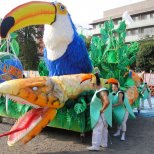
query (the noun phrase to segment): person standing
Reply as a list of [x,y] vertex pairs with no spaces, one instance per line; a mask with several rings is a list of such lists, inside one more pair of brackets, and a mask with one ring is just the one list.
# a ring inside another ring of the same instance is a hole
[[108,89],[104,88],[102,88],[100,79],[98,76],[98,74],[94,74],[96,75],[96,83],[95,85],[96,91],[91,101],[90,106],[90,107],[91,127],[93,128],[92,137],[92,146],[87,148],[87,149],[91,151],[95,150],[96,151],[100,150],[100,146],[107,148],[108,146],[108,123],[111,127],[112,125],[112,105],[110,104],[109,97],[109,93]]
[[148,86],[146,82],[144,83],[142,79],[142,83],[140,87],[141,99],[141,109],[144,109],[144,101],[147,99],[150,109],[152,109],[151,96],[150,88]]
[[[127,96],[125,96],[125,93],[119,89],[120,86],[118,80],[114,79],[115,78],[112,78],[108,79],[107,83],[113,84],[112,85],[112,91],[111,93],[113,98],[112,99],[112,107],[113,117],[116,122],[118,126],[117,125],[117,129],[116,133],[113,134],[114,137],[119,136],[121,135],[121,140],[121,141],[125,141],[126,137],[126,135],[125,137],[127,127],[126,125],[129,115],[134,118],[135,118],[135,116],[131,107],[128,100]],[[122,132],[122,136],[121,134],[121,130]]]
[[[129,115],[128,111],[124,108],[124,92],[120,91],[118,87],[118,84],[112,84],[112,92],[113,90],[112,94],[114,98],[113,105],[112,104],[113,109],[113,113],[115,117],[116,121],[117,119],[119,124],[117,128],[117,132],[112,135],[114,136],[119,136],[121,132],[122,129],[122,131],[121,140],[124,141],[125,139],[126,127],[126,123]],[[120,118],[119,116],[118,113],[119,114],[121,114]],[[121,126],[120,124],[121,122]]]

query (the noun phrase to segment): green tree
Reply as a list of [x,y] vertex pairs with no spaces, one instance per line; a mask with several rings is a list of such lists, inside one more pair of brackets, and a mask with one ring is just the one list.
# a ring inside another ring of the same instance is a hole
[[90,45],[92,37],[93,36],[87,36],[85,42],[86,42],[86,46],[89,52],[90,48]]
[[20,30],[16,33],[18,33],[18,40],[20,47],[21,51],[19,57],[19,58],[21,61],[25,70],[37,70],[38,68],[39,58],[37,48],[38,50],[38,44],[36,43],[36,39],[38,35],[38,30],[36,26],[30,26],[25,28],[24,28]]
[[90,45],[92,37],[93,36],[86,36],[88,37],[84,36],[86,35],[80,34],[80,36],[84,41],[86,45],[87,50],[89,51],[90,49]]
[[141,40],[140,44],[140,48],[138,54],[137,53],[136,65],[136,69],[140,71],[143,70],[147,71],[145,72],[150,72],[150,70],[153,70],[154,72],[154,40]]

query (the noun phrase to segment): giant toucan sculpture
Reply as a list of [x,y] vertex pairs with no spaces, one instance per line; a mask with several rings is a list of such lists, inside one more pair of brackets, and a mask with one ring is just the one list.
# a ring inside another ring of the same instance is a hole
[[4,18],[1,24],[0,33],[2,38],[5,38],[10,33],[27,26],[34,25],[45,24],[44,36],[43,40],[44,40],[45,47],[44,52],[44,56],[48,70],[49,70],[49,76],[72,74],[84,73],[88,73],[92,72],[92,65],[90,60],[88,54],[84,41],[79,36],[73,23],[69,13],[64,5],[60,3],[55,2],[51,3],[49,2],[34,1],[26,3],[17,7],[7,14]]
[[[0,85],[0,94],[7,97],[16,102],[33,106],[33,109],[28,112],[20,118],[18,120],[9,132],[1,135],[0,136],[4,136],[8,135],[8,145],[12,146],[13,145],[19,142],[26,143],[38,134],[49,122],[53,120],[55,116],[58,109],[64,106],[65,102],[70,98],[72,99],[77,97],[83,91],[87,90],[94,89],[94,85],[92,84],[96,82],[95,76],[92,74],[88,74],[92,71],[92,67],[85,44],[84,43],[77,33],[74,25],[64,5],[60,3],[55,3],[41,2],[35,1],[37,2],[30,2],[22,5],[14,9],[9,13],[5,16],[1,24],[0,33],[2,38],[5,38],[10,33],[27,26],[32,25],[45,24],[44,39],[45,46],[44,55],[48,69],[49,69],[49,75],[55,77],[39,77],[26,79],[12,80],[4,83]],[[86,74],[80,74],[85,72]]]

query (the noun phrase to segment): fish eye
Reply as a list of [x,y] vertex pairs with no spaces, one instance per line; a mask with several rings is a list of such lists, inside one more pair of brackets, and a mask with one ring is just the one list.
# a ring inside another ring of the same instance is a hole
[[32,90],[34,91],[38,90],[38,87],[33,87]]

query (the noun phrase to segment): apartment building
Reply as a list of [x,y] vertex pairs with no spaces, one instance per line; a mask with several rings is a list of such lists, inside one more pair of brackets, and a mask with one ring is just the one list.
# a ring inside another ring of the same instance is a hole
[[100,33],[100,26],[103,26],[103,24],[106,20],[110,20],[111,17],[114,21],[115,27],[118,26],[118,23],[121,19],[122,21],[122,16],[125,11],[129,12],[128,13],[132,18],[134,22],[130,24],[127,25],[127,36],[125,41],[128,42],[137,41],[147,36],[151,37],[154,36],[154,0],[145,0],[140,2],[139,2],[121,7],[120,7],[105,11],[104,13],[104,17],[101,19],[96,20],[91,23],[92,27],[91,34],[94,35],[99,35]]

